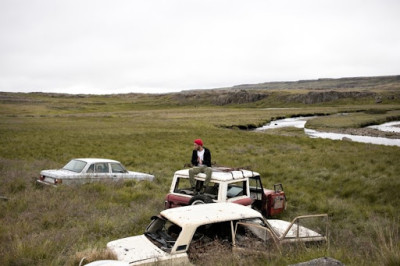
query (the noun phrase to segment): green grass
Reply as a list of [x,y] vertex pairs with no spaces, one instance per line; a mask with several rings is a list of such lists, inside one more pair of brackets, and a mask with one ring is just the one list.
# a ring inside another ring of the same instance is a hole
[[[173,173],[189,162],[193,139],[201,137],[212,153],[212,161],[220,165],[248,166],[261,173],[264,185],[270,188],[276,183],[283,183],[288,199],[288,210],[279,217],[288,221],[300,214],[329,213],[331,247],[285,247],[281,252],[270,252],[239,257],[223,250],[211,259],[200,260],[198,264],[211,265],[233,264],[274,265],[286,265],[328,255],[349,265],[398,265],[400,261],[399,251],[400,183],[400,148],[395,147],[318,139],[311,139],[296,129],[280,130],[270,133],[247,131],[226,128],[235,125],[260,125],[276,118],[317,113],[332,114],[351,111],[347,116],[332,115],[311,120],[313,127],[354,127],[386,120],[399,115],[399,105],[382,105],[305,106],[295,109],[270,109],[250,107],[178,106],[159,101],[161,96],[128,98],[98,96],[76,97],[17,94],[19,101],[29,101],[30,105],[13,102],[0,103],[0,195],[8,197],[9,201],[0,201],[0,265],[78,265],[83,256],[88,261],[112,256],[104,250],[107,241],[142,233],[152,216],[163,209],[165,195],[169,189]],[[148,172],[156,176],[155,182],[132,182],[46,188],[37,187],[34,181],[41,170],[61,167],[73,157],[103,157],[119,160],[130,170]]]

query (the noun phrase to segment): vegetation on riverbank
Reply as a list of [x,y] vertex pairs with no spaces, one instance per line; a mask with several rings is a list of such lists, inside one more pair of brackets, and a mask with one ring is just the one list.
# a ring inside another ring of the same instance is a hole
[[[352,111],[352,116],[327,116],[312,120],[313,127],[324,128],[335,126],[358,127],[363,124],[384,120],[399,115],[400,106],[398,102],[385,103],[351,104],[348,99],[341,104],[305,105],[289,108],[283,104],[280,109],[255,108],[259,104],[233,105],[224,107],[207,104],[203,106],[177,105],[171,95],[138,95],[131,98],[115,96],[81,96],[34,94],[3,94],[0,106],[0,195],[9,199],[0,201],[0,265],[77,265],[83,257],[92,260],[111,257],[104,249],[107,241],[142,233],[151,216],[163,209],[164,197],[168,190],[173,173],[189,161],[193,139],[201,137],[212,153],[212,161],[218,164],[237,167],[248,166],[261,173],[265,187],[271,187],[276,183],[283,183],[288,199],[288,209],[280,218],[287,220],[302,214],[328,213],[330,218],[330,247],[286,247],[279,253],[251,254],[239,257],[223,250],[213,256],[201,258],[195,263],[202,265],[242,264],[263,265],[285,265],[324,256],[334,257],[347,265],[400,265],[400,236],[399,232],[400,202],[400,149],[396,147],[309,138],[293,129],[283,130],[281,135],[231,129],[235,125],[260,125],[273,119],[308,114],[335,114]],[[78,157],[104,157],[121,161],[128,169],[152,173],[157,177],[155,182],[131,182],[48,188],[37,187],[34,181],[42,169],[61,168],[69,159]]]

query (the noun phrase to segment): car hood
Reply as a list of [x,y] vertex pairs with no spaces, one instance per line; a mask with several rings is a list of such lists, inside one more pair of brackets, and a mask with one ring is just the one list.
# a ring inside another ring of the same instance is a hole
[[162,257],[167,257],[170,255],[163,251],[156,246],[144,235],[138,235],[140,236],[135,236],[116,240],[112,241],[107,244],[107,248],[112,251],[117,255],[118,260],[127,262],[131,264],[134,263],[139,263],[148,260],[149,262],[153,260],[162,259]]
[[68,170],[60,169],[54,169],[50,170],[43,170],[39,173],[42,175],[47,176],[45,177],[58,178],[63,178],[74,177],[80,175],[80,173],[76,173]]
[[150,180],[150,181],[154,179],[154,175],[149,174],[145,173],[129,171],[128,172],[129,177],[136,179],[149,180]]

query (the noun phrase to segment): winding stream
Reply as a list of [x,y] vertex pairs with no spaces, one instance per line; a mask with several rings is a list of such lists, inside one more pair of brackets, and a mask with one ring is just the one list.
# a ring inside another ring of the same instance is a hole
[[[315,118],[316,116],[306,117],[289,118],[273,121],[267,124],[262,127],[256,129],[255,131],[264,131],[269,129],[273,129],[287,127],[304,128],[304,131],[309,137],[314,138],[320,138],[336,140],[350,140],[356,142],[368,143],[375,144],[393,146],[400,146],[400,139],[395,139],[380,137],[376,137],[356,135],[326,132],[322,132],[310,129],[305,128],[307,120]],[[396,121],[394,122],[390,122],[379,125],[368,127],[380,130],[390,132],[400,132],[400,121]]]

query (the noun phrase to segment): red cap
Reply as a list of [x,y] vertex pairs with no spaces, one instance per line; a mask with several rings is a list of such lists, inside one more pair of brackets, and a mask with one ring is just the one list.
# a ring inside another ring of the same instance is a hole
[[195,142],[194,143],[200,146],[203,146],[203,143],[201,139],[197,139],[193,141]]

